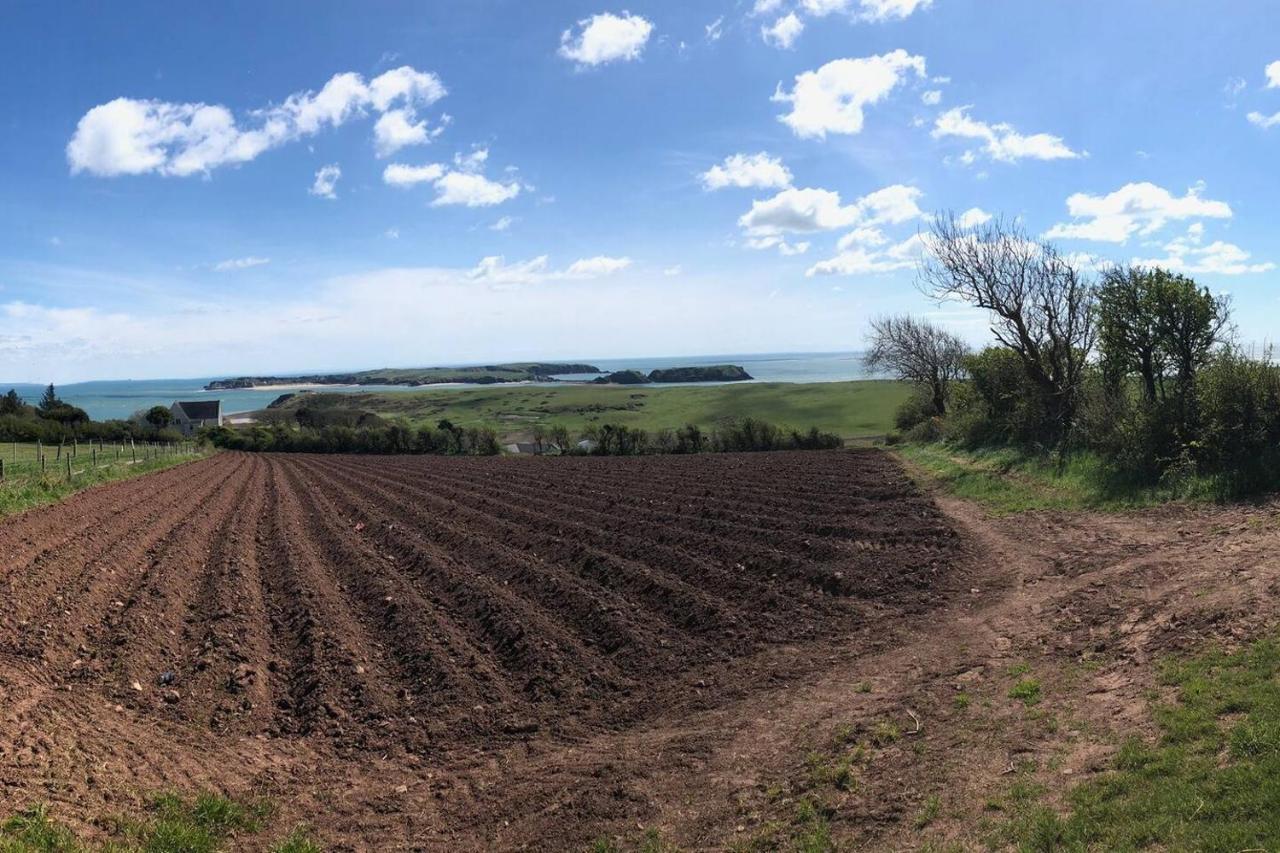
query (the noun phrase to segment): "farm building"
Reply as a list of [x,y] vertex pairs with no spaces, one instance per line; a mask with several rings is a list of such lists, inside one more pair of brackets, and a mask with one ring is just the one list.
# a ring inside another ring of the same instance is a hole
[[172,425],[187,436],[191,436],[204,426],[221,426],[223,422],[220,399],[209,401],[175,401],[170,408],[172,416]]

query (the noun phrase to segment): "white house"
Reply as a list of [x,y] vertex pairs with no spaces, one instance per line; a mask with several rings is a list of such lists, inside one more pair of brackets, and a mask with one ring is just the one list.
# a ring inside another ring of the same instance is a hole
[[176,401],[171,405],[172,425],[179,430],[186,436],[194,435],[200,429],[207,426],[221,426],[223,422],[220,399],[209,401]]

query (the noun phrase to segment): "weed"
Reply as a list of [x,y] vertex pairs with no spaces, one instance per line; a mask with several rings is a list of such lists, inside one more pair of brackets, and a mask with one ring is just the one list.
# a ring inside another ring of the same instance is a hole
[[914,820],[914,825],[917,830],[923,830],[937,819],[941,811],[941,805],[939,797],[934,794],[927,798],[923,807]]
[[1008,697],[1020,700],[1028,707],[1037,704],[1041,698],[1041,686],[1039,680],[1032,678],[1022,678],[1009,689]]

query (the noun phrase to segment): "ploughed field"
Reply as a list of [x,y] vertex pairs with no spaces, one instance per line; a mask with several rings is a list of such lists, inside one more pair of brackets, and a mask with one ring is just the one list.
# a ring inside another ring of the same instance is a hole
[[[272,785],[283,791],[323,788],[329,775],[354,789],[380,777],[389,755],[398,774],[419,774],[447,793],[449,766],[527,742],[546,748],[659,724],[748,695],[770,679],[745,663],[776,649],[875,641],[875,627],[935,607],[961,547],[952,526],[891,459],[875,450],[636,458],[486,459],[223,454],[156,474],[79,493],[61,504],[0,521],[0,751],[11,759],[0,773],[0,801],[10,808],[41,799],[85,804],[116,778],[138,785]],[[353,840],[375,794],[350,794],[348,815],[327,803],[333,822],[317,821],[322,839]],[[422,816],[398,822],[386,814],[422,812],[412,796],[373,808],[389,837],[423,837]],[[512,807],[470,794],[478,839]]]

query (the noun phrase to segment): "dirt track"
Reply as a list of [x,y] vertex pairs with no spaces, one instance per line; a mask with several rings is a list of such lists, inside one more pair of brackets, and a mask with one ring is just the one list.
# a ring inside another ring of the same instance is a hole
[[[578,845],[653,807],[632,801],[622,781],[643,771],[648,733],[676,736],[685,722],[805,677],[827,664],[831,648],[844,657],[886,648],[896,632],[961,589],[964,543],[938,508],[884,454],[839,452],[601,460],[441,459],[223,455],[134,481],[96,489],[0,525],[5,610],[0,615],[0,803],[6,810],[44,799],[63,817],[83,821],[159,787],[210,785],[236,792],[263,787],[338,847]],[[684,758],[704,748],[691,728]]]

